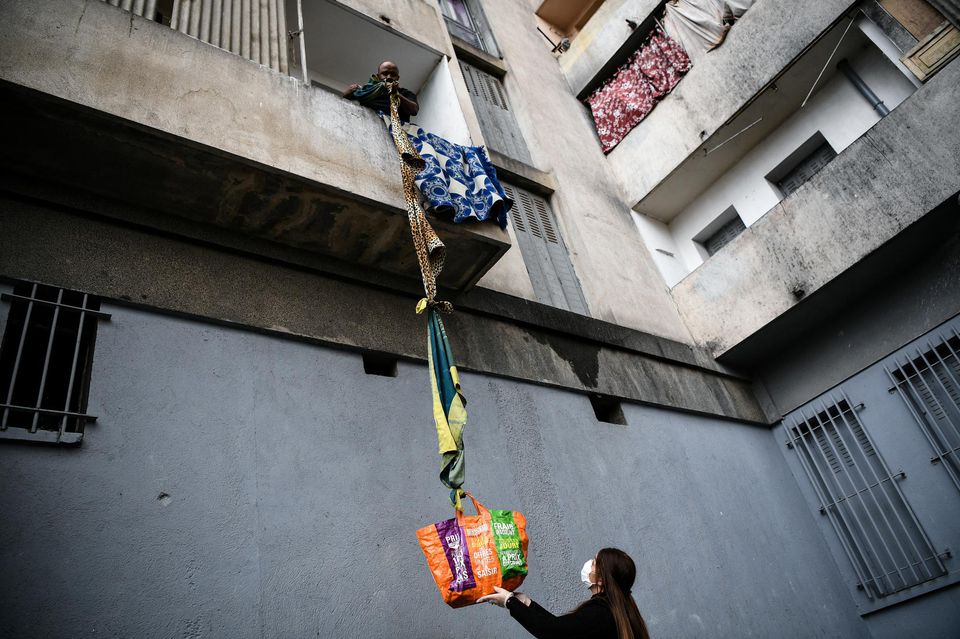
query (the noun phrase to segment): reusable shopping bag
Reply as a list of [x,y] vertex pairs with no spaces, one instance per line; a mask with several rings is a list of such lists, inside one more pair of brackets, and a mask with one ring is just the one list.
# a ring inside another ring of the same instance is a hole
[[455,608],[474,604],[480,597],[494,593],[494,585],[512,591],[521,585],[527,573],[528,538],[526,532],[526,519],[522,513],[508,510],[488,510],[471,494],[467,492],[478,514],[470,517],[457,510],[456,517],[423,527],[417,531],[418,539],[436,583],[445,602]]

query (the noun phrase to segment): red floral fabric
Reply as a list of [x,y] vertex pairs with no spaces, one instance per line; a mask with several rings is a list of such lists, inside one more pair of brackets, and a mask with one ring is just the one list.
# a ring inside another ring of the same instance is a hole
[[646,41],[610,79],[587,98],[594,119],[604,152],[608,153],[638,124],[653,110],[657,100],[671,91],[691,66],[689,59],[681,47],[658,28],[654,30]]

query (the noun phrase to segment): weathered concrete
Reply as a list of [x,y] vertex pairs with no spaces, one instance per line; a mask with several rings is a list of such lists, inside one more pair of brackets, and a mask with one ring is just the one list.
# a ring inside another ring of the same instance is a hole
[[[504,612],[484,605],[455,611],[442,604],[414,537],[416,528],[451,515],[445,492],[436,479],[436,448],[423,365],[401,362],[396,379],[364,375],[359,355],[106,304],[114,318],[99,329],[89,406],[100,418],[77,449],[0,444],[0,582],[8,602],[0,612],[0,633],[5,636],[84,637],[228,636],[233,637],[505,637],[523,632]],[[636,558],[640,574],[633,591],[655,637],[868,636],[768,430],[638,406],[625,406],[627,427],[598,423],[582,395],[468,373],[462,377],[471,417],[467,432],[468,484],[489,506],[521,509],[529,520],[531,573],[523,589],[555,612],[567,610],[587,596],[577,574],[583,561],[604,545],[622,546]]]
[[438,8],[432,3],[426,0],[337,0],[337,2],[378,21],[396,31],[414,40],[444,53],[448,56],[452,55],[452,49],[443,19]]
[[[425,357],[423,318],[413,313],[413,306],[422,293],[362,285],[267,261],[256,255],[243,256],[93,219],[57,212],[23,201],[5,199],[0,220],[0,272],[6,276],[52,283],[189,315],[205,317],[337,345],[395,353],[420,360]],[[519,326],[498,315],[500,310],[472,311],[467,308],[449,319],[459,366],[509,377],[756,422],[767,421],[752,394],[748,381],[698,363],[707,358],[684,346],[654,337],[620,338],[619,344],[591,340],[592,319],[582,318],[580,326],[588,338],[568,331],[578,323],[557,317],[550,327]]]
[[587,112],[571,93],[557,63],[538,32],[529,1],[494,0],[484,3],[485,12],[502,51],[507,68],[504,83],[508,98],[530,151],[534,168],[552,174],[558,186],[550,201],[592,315],[603,320],[680,341],[690,341],[652,259],[633,225],[619,184],[606,165]]
[[760,380],[774,403],[777,415],[784,415],[960,312],[960,202],[953,198],[927,215],[845,273],[828,284],[807,301],[798,305],[727,353],[723,358],[750,372]]
[[573,93],[578,96],[630,37],[632,32],[626,20],[642,23],[653,10],[663,3],[659,0],[606,0],[572,41],[570,48],[559,57],[560,66]]
[[672,291],[685,322],[697,341],[719,355],[799,303],[793,290],[809,296],[960,189],[960,150],[952,133],[960,116],[960,65],[953,62],[806,183],[681,282]]
[[621,179],[628,203],[633,206],[731,118],[854,3],[849,0],[822,0],[803,5],[803,20],[796,19],[797,3],[793,0],[763,0],[754,4],[730,30],[723,44],[695,65],[672,92],[608,155],[610,165]]
[[97,1],[51,0],[39,12],[33,2],[13,1],[0,4],[0,78],[173,135],[396,208],[403,208],[402,192],[397,186],[396,154],[374,113],[327,91],[305,87],[298,81],[157,24]]
[[[154,217],[180,216],[300,248],[380,272],[389,271],[420,282],[421,275],[412,246],[407,212],[320,184],[146,128],[0,82],[0,116],[11,129],[0,154],[0,165],[7,174],[30,175],[36,180],[80,189],[154,212]],[[458,224],[434,218],[432,223],[447,247],[447,258],[439,283],[454,289],[468,289],[509,249],[509,237],[494,224]],[[396,170],[397,190],[401,178]]]

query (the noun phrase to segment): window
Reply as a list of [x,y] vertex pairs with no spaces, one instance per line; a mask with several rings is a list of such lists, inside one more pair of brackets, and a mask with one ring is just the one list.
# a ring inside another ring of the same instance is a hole
[[504,155],[527,164],[531,163],[530,154],[510,106],[501,80],[495,76],[460,60],[460,66],[488,147]]
[[812,402],[785,418],[788,435],[788,445],[795,450],[820,502],[820,513],[828,517],[858,577],[858,586],[870,600],[882,598],[944,575],[947,571],[897,483],[906,476],[903,472],[892,473],[857,415],[858,406],[854,405],[841,388],[818,401]]
[[838,154],[818,131],[772,171],[765,178],[777,186],[783,197],[787,197],[810,179],[833,159]]
[[960,336],[954,328],[948,333],[939,334],[924,343],[923,347],[914,347],[895,357],[886,370],[900,398],[904,401],[928,443],[932,453],[931,463],[940,464],[956,488],[960,491],[960,356]]
[[73,444],[81,441],[86,424],[97,419],[85,412],[98,319],[110,316],[99,311],[100,301],[88,294],[33,283],[17,282],[12,293],[0,294],[0,299],[10,305],[0,351],[0,438]]
[[746,229],[746,228],[735,207],[730,206],[692,239],[698,246],[705,259],[715,254]]
[[577,277],[562,239],[557,229],[553,214],[546,200],[523,189],[503,183],[503,187],[514,203],[510,213],[519,246],[537,298],[543,303],[584,315],[588,314],[587,306]]
[[495,56],[500,55],[481,9],[476,3],[470,0],[440,0],[441,9],[450,35],[474,47]]

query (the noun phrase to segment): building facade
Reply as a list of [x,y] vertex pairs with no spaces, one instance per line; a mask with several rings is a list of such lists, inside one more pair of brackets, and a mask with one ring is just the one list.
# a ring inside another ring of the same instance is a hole
[[[422,293],[393,145],[377,115],[339,95],[390,58],[421,103],[415,123],[457,144],[484,145],[514,205],[507,228],[430,218],[448,251],[440,292],[457,310],[445,320],[468,401],[467,486],[489,506],[524,511],[531,540],[526,592],[553,611],[569,610],[586,597],[578,567],[604,545],[622,547],[638,561],[637,601],[654,637],[953,637],[960,625],[960,184],[960,12],[953,1],[476,0],[10,0],[0,4],[0,106],[5,116],[0,197],[0,582],[10,602],[0,614],[0,635],[15,637],[521,636],[524,632],[501,611],[482,606],[453,610],[441,603],[413,531],[451,514],[438,469],[427,376],[424,319],[413,310]],[[661,29],[683,41],[692,62],[605,154],[590,106]],[[717,37],[698,51],[676,29],[689,22]]]

